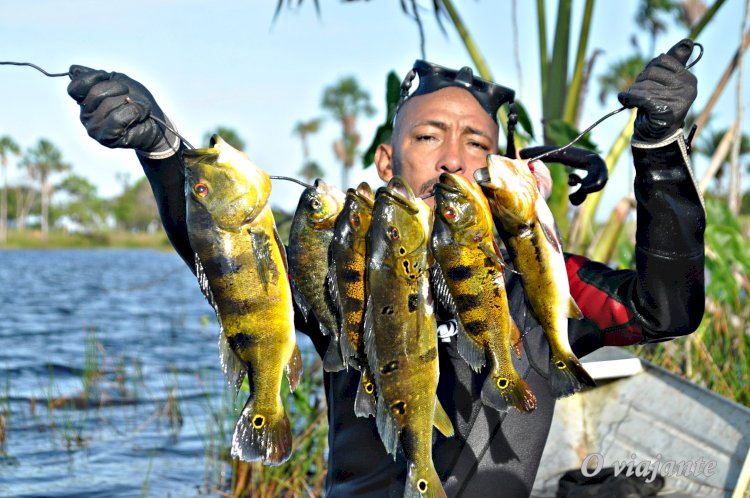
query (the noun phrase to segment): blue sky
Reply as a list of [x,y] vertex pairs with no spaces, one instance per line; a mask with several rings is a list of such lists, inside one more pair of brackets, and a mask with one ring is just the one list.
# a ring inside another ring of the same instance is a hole
[[[176,0],[115,2],[88,0],[32,0],[5,3],[0,21],[0,60],[33,62],[52,72],[65,72],[71,63],[129,74],[149,88],[183,135],[197,145],[207,130],[221,124],[236,128],[248,144],[247,153],[270,174],[296,175],[302,164],[302,145],[291,133],[296,122],[323,115],[319,104],[323,89],[345,75],[354,75],[371,94],[378,114],[360,125],[365,146],[384,117],[384,76],[393,69],[402,77],[420,55],[417,26],[401,12],[398,0],[345,3],[321,0],[321,19],[316,16],[311,0],[306,0],[300,9],[283,11],[275,24],[271,23],[277,0],[227,1]],[[133,152],[103,148],[87,136],[78,119],[78,107],[66,93],[67,78],[48,79],[30,68],[0,66],[0,135],[10,135],[26,149],[44,137],[56,144],[75,172],[89,178],[106,198],[120,192],[116,174],[128,174],[132,180],[143,174]],[[535,2],[518,0],[518,26],[522,71],[519,76],[513,56],[511,0],[456,0],[455,4],[499,83],[515,88],[536,122],[540,119]],[[744,1],[729,0],[699,39],[707,53],[694,70],[699,80],[699,94],[694,108],[701,109],[739,43]],[[648,51],[649,37],[638,31],[633,21],[637,0],[617,2],[601,1],[596,4],[589,52],[597,47],[605,51],[594,68],[595,75],[631,52],[630,37],[637,33],[641,47]],[[441,33],[429,9],[431,2],[423,1],[427,59],[452,68],[472,64],[457,34],[447,21],[447,37]],[[329,119],[320,133],[311,139],[312,155],[327,171],[326,180],[338,184],[341,166],[334,159],[331,146],[340,129]],[[626,193],[632,181],[632,167],[622,161],[612,179],[601,208],[606,211]],[[592,82],[582,122],[587,125],[619,105],[614,97],[600,106],[596,82]],[[726,126],[732,121],[736,102],[736,83],[733,79],[717,107],[716,126]],[[627,117],[621,113],[595,130],[593,137],[606,152]],[[300,194],[299,186],[277,182],[270,202],[292,211]],[[665,51],[685,34],[674,26],[657,40],[657,52]],[[372,167],[352,174],[351,184],[364,180],[380,185]],[[11,158],[10,182],[20,181],[22,175]],[[573,12],[583,11],[583,1],[574,1]],[[549,1],[550,19],[558,3]],[[706,162],[695,162],[700,175]],[[748,131],[748,111],[742,127]],[[743,100],[750,98],[745,84]]]

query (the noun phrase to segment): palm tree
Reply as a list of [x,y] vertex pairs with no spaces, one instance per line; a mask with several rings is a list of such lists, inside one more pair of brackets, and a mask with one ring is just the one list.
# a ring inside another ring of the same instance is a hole
[[356,120],[361,115],[372,116],[376,110],[371,106],[369,93],[361,87],[355,78],[350,76],[342,78],[334,85],[325,88],[323,95],[321,106],[333,116],[341,125],[342,132],[341,138],[334,143],[334,151],[338,159],[343,164],[341,188],[345,190],[348,186],[348,177],[349,171],[353,166],[357,157],[357,151],[360,140],[360,136],[356,128]]
[[9,152],[18,156],[21,152],[20,148],[17,143],[8,136],[2,136],[0,139],[0,165],[2,168],[3,186],[2,193],[0,200],[0,243],[5,243],[7,239],[8,201],[7,166],[7,156]]
[[297,122],[293,130],[293,134],[299,137],[302,143],[303,161],[302,169],[298,172],[305,180],[309,182],[317,178],[324,176],[324,172],[320,166],[316,161],[310,159],[310,155],[308,139],[310,135],[318,132],[322,122],[322,118],[315,118],[310,120]]
[[636,78],[648,61],[640,52],[637,53],[611,64],[605,73],[601,74],[599,78],[600,91],[599,96],[600,103],[604,105],[610,95],[627,91],[634,82]]
[[308,140],[309,136],[319,131],[322,122],[322,118],[315,118],[308,121],[301,121],[297,122],[293,130],[293,134],[299,137],[302,143],[303,153],[303,158],[306,164],[309,158],[309,145]]
[[650,34],[651,40],[649,55],[653,55],[655,50],[657,36],[667,31],[666,21],[662,17],[672,18],[673,12],[679,11],[678,2],[671,0],[641,0],[636,18],[636,24]]
[[28,150],[26,155],[22,161],[21,166],[26,168],[31,178],[38,181],[40,186],[41,204],[41,228],[43,241],[47,240],[49,226],[49,207],[54,188],[50,180],[51,175],[55,173],[66,171],[70,169],[70,165],[62,161],[62,155],[55,145],[45,139],[40,139],[36,146]]
[[304,164],[302,168],[298,173],[309,183],[318,178],[322,178],[325,174],[324,170],[320,166],[316,161],[312,160],[307,160]]

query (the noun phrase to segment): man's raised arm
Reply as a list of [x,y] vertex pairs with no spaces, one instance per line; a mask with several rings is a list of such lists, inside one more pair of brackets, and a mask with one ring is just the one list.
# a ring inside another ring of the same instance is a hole
[[572,294],[581,307],[586,319],[576,324],[571,332],[575,352],[585,354],[601,346],[656,342],[691,333],[698,327],[703,316],[705,295],[704,278],[704,245],[705,215],[703,200],[692,174],[688,149],[682,129],[685,116],[697,93],[697,80],[685,67],[694,46],[690,40],[682,40],[668,51],[652,60],[627,92],[620,93],[618,97],[623,106],[639,108],[631,144],[636,172],[634,190],[637,203],[637,223],[635,256],[636,270],[612,270],[601,264],[576,256],[568,256],[567,264]]
[[194,256],[188,240],[185,212],[184,168],[179,151],[181,146],[180,139],[151,117],[152,115],[174,127],[157,104],[150,92],[141,84],[124,74],[91,69],[75,65],[70,68],[71,81],[68,87],[68,94],[81,106],[80,118],[89,135],[101,144],[110,148],[127,148],[135,150],[153,191],[163,225],[174,248],[194,272]]

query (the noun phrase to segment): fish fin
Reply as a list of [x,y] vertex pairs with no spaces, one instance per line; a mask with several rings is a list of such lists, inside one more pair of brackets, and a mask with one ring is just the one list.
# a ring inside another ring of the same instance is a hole
[[206,274],[201,261],[197,253],[194,256],[196,275],[201,290],[208,302],[213,308],[219,323],[219,340],[218,345],[221,369],[227,381],[234,389],[236,397],[247,373],[247,368],[244,362],[239,358],[231,347],[228,342],[217,306]]
[[455,316],[457,315],[455,302],[450,292],[442,270],[438,263],[434,263],[430,268],[430,280],[434,293],[437,297],[437,299],[441,306],[448,311],[451,315]]
[[399,436],[401,429],[400,425],[386,405],[382,396],[379,396],[377,401],[376,418],[376,424],[382,441],[387,452],[393,456],[396,461],[396,455],[399,445]]
[[365,353],[371,371],[374,375],[376,380],[376,384],[379,384],[380,378],[378,366],[378,361],[376,349],[374,327],[374,314],[373,310],[372,297],[368,295],[363,324],[364,330]]
[[485,352],[483,347],[482,347],[469,337],[462,324],[460,318],[457,321],[458,328],[457,341],[457,347],[460,355],[474,371],[478,373],[486,363]]
[[431,460],[426,467],[422,470],[413,462],[408,462],[408,470],[406,483],[403,498],[447,498],[443,486]]
[[376,415],[376,402],[374,381],[371,374],[367,368],[363,367],[362,373],[360,377],[358,388],[355,400],[354,409],[356,416],[365,418]]
[[512,317],[509,317],[511,334],[510,335],[511,342],[511,346],[517,358],[521,359],[523,353],[524,347],[522,339],[522,335],[520,330]]
[[[345,365],[342,357],[340,341],[338,334],[330,334],[330,339],[328,347],[323,359],[323,367],[326,372],[336,372],[344,369]],[[321,330],[326,329],[321,325]],[[326,332],[322,332],[326,335]]]
[[342,332],[339,336],[340,347],[340,351],[344,364],[348,366],[357,366],[357,353],[350,339],[348,334]]
[[232,349],[222,328],[219,338],[219,352],[221,369],[227,381],[234,389],[234,399],[237,396],[247,373],[247,366],[237,355]]
[[298,344],[295,343],[293,352],[289,361],[285,367],[285,371],[290,390],[292,392],[296,390],[302,375],[303,365],[301,355]]
[[[311,309],[311,307],[297,286],[295,281],[291,279],[291,285],[292,295],[295,302],[299,308],[302,313],[305,322],[307,322]],[[321,332],[322,330],[325,336],[327,329],[321,326]]]
[[210,286],[210,284],[198,254],[194,252],[195,271],[199,286],[205,298],[214,310],[218,319],[219,317],[218,309]]
[[243,409],[235,428],[232,440],[231,457],[246,461],[261,461],[265,464],[274,466],[283,463],[290,458],[292,447],[292,437],[289,419],[279,401],[278,413],[263,413],[255,409],[253,397],[251,396]]
[[567,315],[568,318],[572,318],[578,320],[584,319],[584,316],[574,299],[570,296],[569,303]]
[[597,386],[595,382],[574,355],[571,353],[567,355],[553,355],[550,361],[550,384],[553,395],[557,398],[565,397],[573,394],[581,390],[583,384],[593,387]]
[[250,229],[249,232],[251,237],[252,251],[257,272],[266,293],[268,290],[268,285],[278,280],[278,269],[271,256],[270,239],[268,235],[262,230],[254,230]]
[[482,251],[487,258],[495,264],[496,268],[502,272],[504,272],[505,267],[505,263],[499,254],[499,252],[495,252],[491,247],[484,243],[480,243],[477,247]]
[[539,221],[539,225],[547,240],[557,253],[562,254],[562,247],[560,241],[557,237],[557,235],[553,229],[543,222]]
[[441,434],[446,437],[453,437],[455,433],[452,423],[449,417],[436,396],[435,403],[433,424]]
[[284,267],[285,272],[288,276],[289,272],[288,258],[287,257],[286,248],[281,238],[277,228],[274,223],[274,238],[277,246],[279,250]]
[[342,304],[338,286],[336,265],[334,259],[329,257],[329,268],[326,277],[326,288],[332,305],[332,308],[341,323],[343,321]]
[[507,412],[510,406],[513,406],[522,412],[531,412],[537,407],[537,401],[533,392],[526,382],[513,370],[510,378],[505,377],[501,374],[492,372],[488,375],[483,385],[481,393],[481,400],[484,405],[494,408],[501,412]]

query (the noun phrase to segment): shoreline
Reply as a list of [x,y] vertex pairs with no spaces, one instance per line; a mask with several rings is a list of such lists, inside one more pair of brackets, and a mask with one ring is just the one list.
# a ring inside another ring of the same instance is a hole
[[47,250],[64,249],[94,249],[98,248],[129,249],[136,249],[141,248],[145,249],[172,250],[172,247],[163,229],[153,233],[137,233],[117,230],[98,232],[87,234],[71,234],[60,231],[53,231],[48,234],[48,240],[43,242],[40,230],[27,230],[20,232],[10,229],[6,243],[0,243],[0,251],[35,249]]

